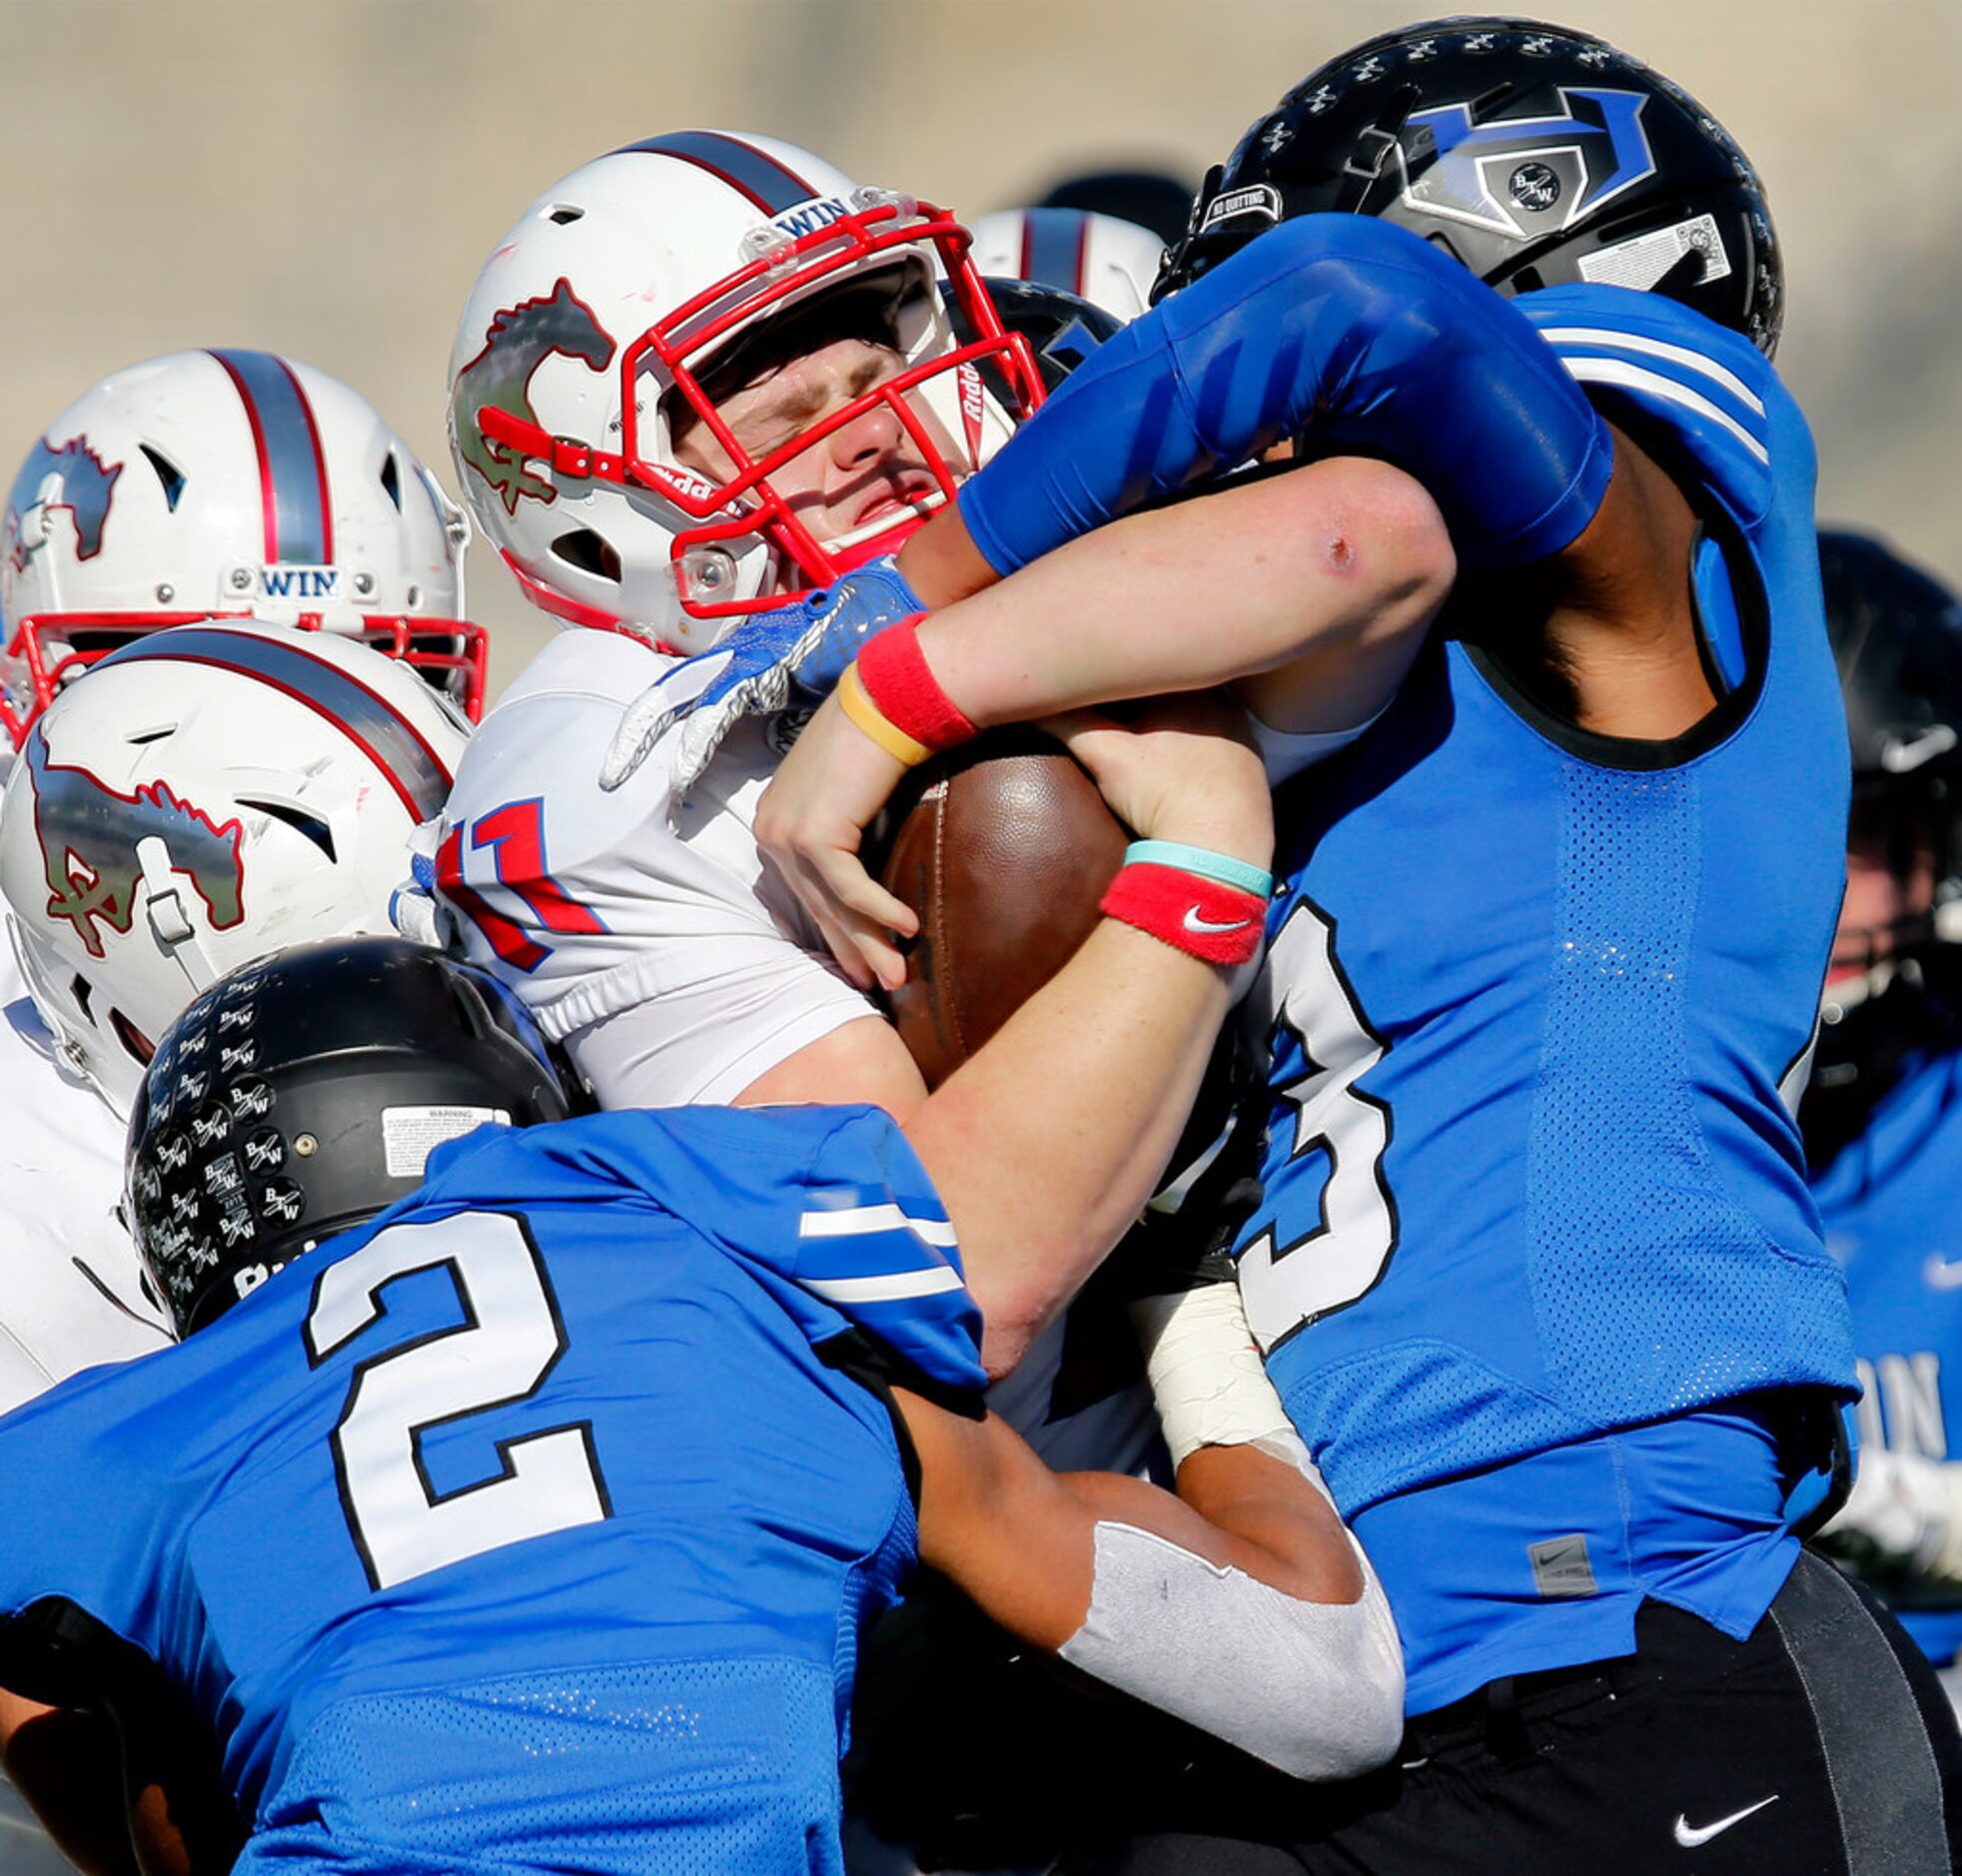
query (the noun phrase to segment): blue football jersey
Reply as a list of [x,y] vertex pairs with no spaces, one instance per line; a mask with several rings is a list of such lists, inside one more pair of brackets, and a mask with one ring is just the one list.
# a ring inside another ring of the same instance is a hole
[[[1860,1444],[1962,1464],[1962,1051],[1920,1061],[1876,1106],[1863,1133],[1844,1148],[1812,1183],[1830,1249],[1846,1275],[1862,1396],[1855,1412]],[[1962,1599],[1929,1595],[1928,1607],[1916,1600],[1896,1609],[1905,1627],[1938,1665],[1953,1661],[1962,1647]],[[1948,1433],[1950,1411],[1956,1413],[1956,1435]]]
[[[1823,1247],[1782,1087],[1806,1054],[1841,889],[1849,758],[1822,614],[1812,513],[1813,448],[1802,416],[1752,346],[1660,296],[1582,286],[1528,294],[1516,302],[1601,410],[1672,470],[1702,516],[1692,575],[1718,708],[1673,745],[1582,733],[1535,706],[1482,646],[1505,622],[1459,613],[1370,732],[1285,797],[1270,953],[1252,1009],[1273,1063],[1265,1206],[1241,1237],[1240,1270],[1251,1321],[1288,1407],[1384,1576],[1410,1651],[1412,1709],[1441,1705],[1495,1675],[1626,1652],[1636,1604],[1672,1569],[1697,1579],[1683,1605],[1747,1631],[1789,1567],[1774,1437],[1756,1409],[1714,1415],[1688,1460],[1680,1434],[1626,1431],[1785,1387],[1852,1387],[1843,1284]],[[1623,1489],[1644,1467],[1696,1531],[1629,1531]],[[1749,1545],[1750,1566],[1720,1594],[1701,1548]],[[1518,1645],[1493,1649],[1492,1629],[1516,1623]]]
[[941,1386],[979,1388],[978,1327],[944,1211],[898,1129],[874,1110],[618,1113],[517,1133],[487,1129],[437,1156],[427,1186],[371,1224],[290,1265],[206,1332],[149,1360],[84,1376],[0,1423],[0,1488],[11,1522],[0,1570],[0,1612],[63,1597],[159,1661],[213,1728],[254,1837],[241,1870],[308,1855],[340,1869],[836,1869],[837,1773],[858,1630],[916,1559],[916,1527],[896,1433],[881,1400],[839,1365],[868,1328]]

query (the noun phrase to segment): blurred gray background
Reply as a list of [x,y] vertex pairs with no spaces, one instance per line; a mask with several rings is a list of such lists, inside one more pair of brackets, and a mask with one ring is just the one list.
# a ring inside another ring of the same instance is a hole
[[[1196,177],[1296,78],[1357,39],[1422,16],[1400,0],[0,0],[0,142],[13,238],[0,374],[0,471],[8,476],[43,425],[107,370],[186,345],[240,345],[287,351],[363,390],[454,487],[443,432],[444,374],[455,322],[479,266],[518,212],[557,176],[606,149],[661,130],[702,127],[767,131],[814,148],[862,181],[904,188],[972,215],[1032,199],[1062,172],[1117,160],[1157,161]],[[1962,171],[1962,4],[1939,0],[1567,0],[1554,17],[1613,39],[1678,80],[1730,127],[1763,172],[1787,256],[1788,310],[1780,363],[1819,433],[1823,515],[1878,525],[1951,578],[1962,578],[1962,388],[1955,305],[1962,274],[1949,181]],[[472,610],[494,629],[493,681],[508,680],[540,630],[492,557],[478,549],[472,562]]]

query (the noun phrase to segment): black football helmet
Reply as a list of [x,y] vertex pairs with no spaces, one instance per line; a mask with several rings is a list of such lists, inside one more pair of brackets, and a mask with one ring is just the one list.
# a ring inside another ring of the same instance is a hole
[[1319,68],[1252,125],[1224,167],[1208,174],[1185,237],[1169,252],[1154,298],[1192,281],[1278,221],[1318,212],[1360,213],[1397,224],[1440,246],[1503,295],[1583,281],[1663,292],[1773,351],[1782,319],[1780,264],[1771,221],[1755,172],[1722,127],[1678,87],[1616,48],[1581,33],[1520,18],[1463,17],[1428,22],[1377,37]]
[[1843,932],[1835,948],[1835,981],[1827,990],[1812,1080],[1801,1113],[1810,1159],[1821,1166],[1862,1127],[1872,1104],[1891,1086],[1907,1056],[1962,1037],[1962,606],[1943,584],[1872,535],[1827,529],[1819,538],[1827,621],[1846,706],[1853,767],[1852,839],[1883,854],[1898,878],[1930,877],[1933,890],[1902,917],[1864,932]]
[[429,1149],[490,1120],[520,1126],[564,1118],[586,1106],[569,1069],[516,1002],[490,975],[398,938],[344,938],[290,948],[240,968],[201,994],[162,1038],[136,1099],[128,1139],[125,1211],[137,1247],[183,1338],[210,1323],[287,1262],[377,1214],[421,1184]]
[[[1005,332],[1026,337],[1034,354],[1046,395],[1055,391],[1065,378],[1123,326],[1123,322],[1103,309],[1062,289],[1027,280],[991,277],[982,282]],[[941,297],[959,344],[968,344],[969,323],[965,312],[944,286]],[[978,368],[993,390],[991,361],[982,361]]]
[[1193,191],[1189,183],[1162,171],[1139,169],[1089,171],[1059,180],[1034,206],[1061,208],[1116,217],[1152,231],[1166,244],[1178,241],[1188,225]]

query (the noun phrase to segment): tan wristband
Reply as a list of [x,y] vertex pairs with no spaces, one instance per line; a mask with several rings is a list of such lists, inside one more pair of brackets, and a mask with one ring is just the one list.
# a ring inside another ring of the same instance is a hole
[[929,747],[896,726],[878,708],[866,691],[855,660],[844,669],[837,688],[838,700],[845,715],[859,730],[906,767],[916,767],[934,753]]

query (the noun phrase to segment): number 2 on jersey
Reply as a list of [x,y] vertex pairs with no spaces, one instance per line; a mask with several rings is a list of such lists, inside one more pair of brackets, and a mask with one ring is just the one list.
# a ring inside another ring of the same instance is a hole
[[466,1320],[457,1328],[381,1351],[357,1367],[333,1443],[344,1508],[372,1587],[379,1590],[526,1538],[603,1520],[611,1511],[585,1422],[507,1438],[485,1435],[502,1469],[490,1477],[439,1495],[430,1482],[421,1450],[424,1433],[462,1418],[524,1403],[543,1383],[567,1345],[546,1271],[520,1220],[503,1213],[463,1213],[432,1224],[393,1228],[327,1270],[317,1285],[306,1331],[310,1361],[315,1367],[387,1319],[379,1295],[395,1279],[435,1269],[448,1272]]
[[1354,1085],[1383,1055],[1387,1044],[1370,1027],[1335,956],[1335,928],[1320,909],[1304,898],[1288,917],[1270,952],[1266,971],[1277,990],[1275,1027],[1292,1035],[1300,1051],[1304,1073],[1281,1094],[1296,1110],[1290,1164],[1318,1150],[1328,1162],[1315,1223],[1276,1249],[1280,1209],[1311,1186],[1276,1177],[1270,1162],[1270,1194],[1278,1192],[1277,1215],[1242,1251],[1238,1263],[1240,1286],[1251,1329],[1264,1353],[1315,1319],[1356,1302],[1379,1281],[1398,1243],[1398,1214],[1381,1165],[1393,1131],[1389,1108]]

